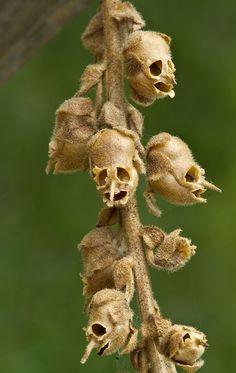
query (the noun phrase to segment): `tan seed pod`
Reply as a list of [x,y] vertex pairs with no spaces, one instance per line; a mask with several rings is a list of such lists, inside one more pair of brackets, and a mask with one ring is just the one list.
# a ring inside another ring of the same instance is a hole
[[185,370],[189,372],[194,372],[203,366],[204,362],[201,358],[205,350],[208,346],[207,340],[205,334],[192,327],[181,325],[173,325],[170,329],[168,333],[162,339],[160,344],[160,348],[163,354],[169,358],[179,366]]
[[103,27],[102,12],[98,11],[92,18],[88,24],[81,38],[84,46],[87,49],[92,53],[99,59],[101,59],[104,53],[104,36]]
[[174,74],[175,68],[171,58],[170,45],[171,39],[166,35],[158,32],[146,31],[137,31],[129,35],[124,51],[127,66],[128,78],[132,93],[132,98],[138,103],[143,106],[148,106],[157,99],[169,96],[173,98],[175,94],[173,88],[175,82],[176,84]]
[[84,285],[83,293],[85,297],[85,305],[87,305],[93,295],[98,291],[104,288],[114,288],[114,279],[113,274],[115,262],[118,257],[118,250],[116,250],[116,243],[114,235],[109,227],[100,227],[92,230],[83,238],[79,246],[82,255],[84,271],[82,278]]
[[191,258],[195,253],[197,247],[191,244],[191,240],[180,236],[181,229],[178,229],[168,234],[165,233],[156,227],[143,227],[143,239],[146,246],[146,253],[149,264],[158,269],[163,270],[172,271],[176,271],[183,267]]
[[142,173],[144,167],[139,155],[136,144],[137,136],[131,131],[120,128],[115,128],[111,129],[104,129],[98,132],[92,139],[90,143],[90,151],[89,155],[90,159],[90,169],[98,190],[102,195],[104,203],[106,203],[108,207],[119,207],[124,206],[135,191],[138,183],[138,171]]
[[128,353],[135,348],[137,340],[137,331],[132,326],[133,313],[128,304],[124,294],[118,290],[110,289],[103,289],[94,295],[91,302],[88,310],[89,316],[89,321],[88,326],[86,329],[86,336],[88,341],[88,345],[82,358],[80,363],[85,363],[87,360],[93,348],[97,348],[98,355],[109,355],[115,352],[119,349],[123,349],[120,353]]
[[61,172],[69,172],[88,169],[89,165],[88,150],[88,142],[95,133],[93,110],[92,101],[88,98],[80,97],[82,98],[74,97],[63,102],[56,111],[56,121],[52,137],[49,144],[49,161],[46,168],[46,172],[49,173],[53,169],[55,174]]
[[220,192],[220,189],[205,179],[205,171],[196,163],[188,146],[179,138],[166,133],[160,133],[152,138],[147,145],[146,149],[147,169],[148,191],[150,194],[157,192],[171,203],[183,205],[188,205],[207,202],[201,195],[208,189]]

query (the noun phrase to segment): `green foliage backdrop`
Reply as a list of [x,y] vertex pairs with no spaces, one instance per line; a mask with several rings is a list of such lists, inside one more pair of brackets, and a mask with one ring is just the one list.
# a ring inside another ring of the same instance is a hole
[[[80,74],[93,57],[81,47],[80,36],[89,19],[95,11],[98,1],[93,1],[90,7],[73,20],[57,37],[41,50],[13,77],[0,90],[1,124],[0,128],[1,152],[0,163],[0,237],[1,241],[0,262],[0,372],[5,373],[36,373],[93,372],[98,369],[104,372],[126,371],[130,369],[127,357],[117,357],[100,358],[94,354],[85,366],[78,364],[86,343],[82,329],[86,322],[83,312],[82,287],[79,275],[82,269],[80,257],[76,247],[84,234],[94,227],[101,202],[95,190],[95,186],[86,173],[56,176],[46,176],[44,170],[47,159],[47,148],[53,125],[55,109],[65,98],[69,98],[77,89]],[[143,14],[149,29],[158,30],[173,36],[172,49],[177,72],[176,98],[163,100],[144,110],[145,120],[144,142],[159,131],[168,131],[181,137],[190,145],[199,163],[205,167],[209,179],[223,189],[223,195],[209,193],[208,205],[189,207],[178,207],[162,202],[163,216],[158,220],[148,214],[142,196],[145,185],[143,178],[139,189],[140,210],[144,224],[158,224],[167,231],[182,227],[185,236],[190,237],[198,247],[197,254],[183,270],[174,274],[151,272],[155,294],[165,315],[175,322],[193,325],[207,333],[211,347],[205,355],[207,362],[201,372],[216,373],[234,371],[235,363],[236,334],[235,265],[236,260],[235,245],[236,241],[235,216],[236,167],[235,149],[236,127],[236,31],[235,27],[236,5],[234,0],[217,1],[209,0],[189,1],[135,0],[134,4]]]

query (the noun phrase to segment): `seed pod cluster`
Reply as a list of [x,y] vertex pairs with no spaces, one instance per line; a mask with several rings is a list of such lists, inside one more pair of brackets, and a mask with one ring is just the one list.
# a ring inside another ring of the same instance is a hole
[[173,98],[175,94],[173,88],[175,81],[174,73],[175,68],[171,58],[170,45],[171,39],[166,35],[161,33],[148,31],[137,31],[130,34],[125,47],[125,55],[127,66],[129,84],[132,90],[132,99],[143,106],[148,106],[153,103],[156,99],[168,96]]
[[190,150],[186,143],[179,138],[166,133],[160,133],[152,138],[146,146],[147,168],[147,179],[150,193],[155,193],[157,192],[171,203],[182,205],[188,205],[207,202],[202,196],[202,195],[208,188],[218,192],[221,190],[205,179],[205,170],[196,163]]
[[[158,304],[153,297],[146,267],[146,263],[160,270],[176,271],[184,266],[195,253],[196,246],[192,245],[191,240],[180,235],[181,230],[177,229],[168,234],[155,226],[142,226],[139,219],[134,197],[140,174],[147,174],[147,188],[145,196],[150,212],[160,217],[160,211],[156,205],[155,194],[158,193],[170,202],[179,205],[187,205],[206,202],[202,195],[207,189],[221,191],[205,179],[205,172],[194,159],[192,153],[187,144],[177,137],[164,132],[153,137],[148,143],[145,150],[140,141],[143,129],[143,116],[123,95],[121,81],[123,70],[123,56],[125,61],[128,81],[130,86],[133,100],[142,106],[148,106],[158,99],[166,97],[174,98],[175,70],[170,48],[171,40],[165,33],[139,30],[146,24],[131,2],[115,1],[102,1],[99,10],[89,23],[82,37],[83,45],[95,55],[95,63],[88,65],[81,76],[79,90],[71,99],[64,101],[56,111],[56,121],[49,147],[49,159],[46,172],[57,173],[88,170],[106,206],[101,209],[96,227],[83,238],[79,246],[83,261],[82,281],[85,300],[85,310],[89,319],[85,332],[88,343],[81,361],[85,363],[93,349],[97,350],[98,355],[109,355],[116,352],[123,353],[131,353],[131,359],[134,369],[141,373],[149,373],[157,369],[164,373],[176,373],[175,364],[190,372],[194,372],[204,364],[201,357],[207,346],[206,336],[194,328],[182,325],[172,325],[171,321],[162,317]],[[140,324],[141,339],[138,343],[138,331],[132,326],[133,312],[129,306],[133,297],[135,286],[140,287],[137,292],[142,318]],[[94,103],[87,95],[95,87],[96,99]]]

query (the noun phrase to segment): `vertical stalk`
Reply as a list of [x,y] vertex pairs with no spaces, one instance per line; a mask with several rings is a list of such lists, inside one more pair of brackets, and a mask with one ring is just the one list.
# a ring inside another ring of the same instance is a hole
[[[134,271],[138,300],[142,322],[142,331],[146,330],[144,326],[150,324],[153,315],[159,313],[159,309],[155,309],[152,290],[145,258],[144,253],[141,235],[140,236],[141,225],[136,204],[136,199],[134,196],[123,209],[120,210],[121,224],[127,240],[130,255],[134,258]],[[123,53],[124,37],[125,33],[122,24],[115,21],[111,16],[112,10],[121,2],[118,0],[103,0],[102,5],[105,42],[107,67],[106,76],[106,91],[107,99],[124,111],[125,109],[124,80],[124,68]],[[168,371],[164,362],[160,357],[153,339],[148,339],[146,349],[148,356],[148,361],[150,365],[150,371],[153,373],[165,373]]]

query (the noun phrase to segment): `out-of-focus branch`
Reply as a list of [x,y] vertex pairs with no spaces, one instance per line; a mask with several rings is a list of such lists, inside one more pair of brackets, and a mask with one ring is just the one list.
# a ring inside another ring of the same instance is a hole
[[43,45],[57,33],[71,17],[75,16],[80,11],[91,1],[89,0],[14,0],[0,0],[0,85],[17,71],[20,66],[29,59],[34,52]]

